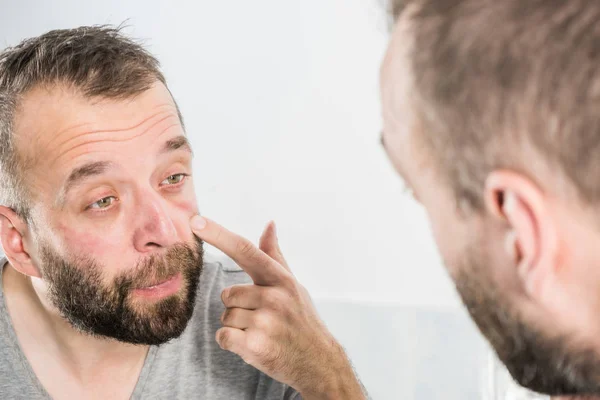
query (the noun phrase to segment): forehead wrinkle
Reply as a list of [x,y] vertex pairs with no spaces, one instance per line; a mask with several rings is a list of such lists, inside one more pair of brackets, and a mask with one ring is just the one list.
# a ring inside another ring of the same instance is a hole
[[[65,204],[65,200],[67,191],[63,189],[56,198],[55,202],[55,206],[59,208],[63,208]],[[157,136],[160,137],[171,129],[171,128],[180,126],[180,122],[176,122],[164,128],[162,132]],[[126,140],[103,140],[103,142],[121,142]],[[107,167],[112,166],[110,167],[115,167],[116,165],[109,162],[105,162]],[[179,121],[178,116],[176,121]],[[166,120],[166,117],[161,120]],[[93,143],[92,141],[87,143]],[[191,147],[190,150],[191,153]],[[137,137],[140,135],[136,136]],[[189,142],[188,145],[189,147]]]
[[[147,131],[151,129],[170,118],[178,118],[177,116],[168,112],[164,112],[146,119],[141,123],[131,128],[110,130],[100,130],[88,132],[82,135],[76,136],[66,141],[65,143],[73,140],[80,139],[89,135],[95,135],[109,133],[125,132],[140,127],[146,122],[160,115],[165,115],[146,128],[142,130],[137,134],[130,137],[116,138],[111,139],[103,138],[92,140],[82,140],[82,142],[61,152],[55,159],[59,159],[63,157],[68,153],[80,147],[101,142],[115,143],[122,142],[126,142],[137,138],[147,133]],[[178,122],[170,125],[164,130],[167,130],[178,125]]]
[[[142,126],[149,121],[153,119],[166,114],[171,114],[167,111],[163,111],[165,112],[155,113],[144,119],[138,123],[132,126],[124,128],[114,129],[93,129],[84,134],[109,133],[114,133],[118,132],[134,130]],[[66,129],[62,131],[59,135],[63,135],[79,128],[83,126],[90,125],[94,125],[91,123],[83,123]],[[82,135],[75,135],[75,136],[68,138],[62,142],[58,143],[57,146],[61,146],[65,145],[70,141],[78,139]],[[165,117],[158,121],[150,127],[148,129],[167,118]],[[165,104],[156,108],[159,109],[165,107]]]
[[[119,103],[115,104],[114,100],[101,97],[88,97],[76,90],[74,91],[59,85],[51,89],[34,88],[22,98],[18,105],[18,111],[16,115],[16,129],[20,126],[28,131],[22,132],[27,134],[24,139],[39,143],[46,153],[66,144],[75,138],[66,135],[74,130],[78,130],[88,126],[98,125],[102,123],[100,118],[96,118],[98,122],[94,122],[94,116],[92,116],[92,122],[84,120],[86,115],[92,114],[96,108],[102,110],[103,103],[110,107],[119,107]],[[41,113],[51,120],[53,125],[59,123],[54,132],[43,129],[47,126],[39,126],[39,118],[27,118],[28,114],[38,115]],[[158,105],[154,105],[149,108],[150,113],[165,107],[176,110],[175,105],[168,103],[163,103]],[[143,119],[140,123],[125,129],[135,129],[153,116]],[[35,158],[35,147],[30,147],[30,157]],[[79,114],[72,110],[83,109]],[[68,137],[60,141],[56,140],[66,136]],[[136,106],[132,98],[129,102]],[[70,121],[76,125],[68,126]],[[82,113],[84,117],[80,117]]]
[[[51,152],[59,148],[68,144],[68,143],[81,137],[81,135],[75,135],[70,137],[69,133],[88,127],[93,128],[84,134],[90,134],[108,132],[108,133],[112,132],[132,130],[140,127],[145,123],[158,115],[162,115],[164,113],[160,113],[156,114],[153,114],[149,117],[134,125],[126,128],[109,130],[105,129],[93,129],[95,122],[82,122],[75,125],[60,130],[50,137],[59,138],[66,136],[66,138],[61,141],[54,139],[49,142],[46,147],[46,152]],[[168,104],[163,104],[153,108],[152,111],[161,109],[162,108],[173,107]]]

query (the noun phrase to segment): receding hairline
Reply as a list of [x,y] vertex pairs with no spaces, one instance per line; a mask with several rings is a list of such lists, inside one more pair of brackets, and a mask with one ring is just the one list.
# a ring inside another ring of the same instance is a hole
[[[60,82],[66,82],[73,85],[91,97],[118,99],[127,99],[147,90],[154,81],[159,80],[168,87],[158,59],[147,50],[140,41],[121,31],[126,26],[95,25],[64,29],[52,30],[38,36],[27,38],[13,46],[9,46],[0,51],[0,204],[14,209],[20,217],[28,220],[32,195],[25,178],[21,176],[24,169],[15,145],[14,130],[14,121],[21,97],[32,88]],[[182,116],[174,100],[182,127],[184,126]]]
[[[99,103],[105,102],[114,103],[135,101],[139,97],[158,87],[162,87],[168,95],[171,104],[163,104],[158,107],[173,108],[173,111],[177,114],[178,120],[185,136],[185,128],[180,110],[171,92],[165,83],[161,80],[155,80],[147,89],[130,95],[126,97],[120,97],[116,98],[99,95],[88,95],[80,88],[74,85],[62,82],[41,84],[31,88],[21,95],[16,103],[16,108],[13,113],[13,131],[16,154],[19,166],[25,170],[29,169],[35,161],[36,154],[33,160],[30,157],[32,150],[24,151],[22,138],[23,128],[19,122],[25,117],[26,113],[34,112],[39,110],[25,110],[26,105],[31,96],[35,96],[39,93],[43,96],[55,97],[50,101],[66,96],[70,98],[77,98],[92,107]],[[73,126],[66,129],[76,129],[78,126]],[[126,129],[131,129],[135,127],[127,127]]]
[[[193,158],[193,152],[189,141],[186,136],[180,113],[174,98],[165,83],[157,79],[149,89],[125,98],[107,98],[100,95],[90,96],[75,86],[60,84],[36,86],[27,91],[17,103],[17,108],[13,114],[14,154],[21,177],[27,181],[31,181],[37,163],[44,154],[44,149],[26,144],[30,142],[21,138],[18,121],[26,112],[23,107],[28,96],[35,95],[35,91],[41,91],[44,95],[75,96],[87,103],[89,107],[94,107],[96,102],[112,102],[116,103],[134,101],[138,97],[157,87],[163,88],[168,95],[171,103],[158,106],[157,110],[165,106],[164,114],[169,113],[169,118],[174,118],[176,113],[181,129],[181,133],[165,142],[159,152],[163,153],[175,150],[186,150]],[[64,186],[56,199],[55,205],[60,207],[66,193]],[[97,163],[102,165],[94,166],[92,170],[106,169],[106,163]],[[36,198],[35,194],[31,192],[30,201],[34,202]],[[77,129],[77,125],[66,129]],[[160,123],[165,117],[158,117]],[[171,111],[167,111],[167,105]],[[145,119],[142,123],[149,121]],[[129,127],[125,129],[136,128]]]

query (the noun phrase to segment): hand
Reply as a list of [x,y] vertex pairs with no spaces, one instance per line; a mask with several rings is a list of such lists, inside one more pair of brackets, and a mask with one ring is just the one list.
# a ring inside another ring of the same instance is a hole
[[191,224],[193,231],[199,238],[221,250],[235,261],[252,279],[254,284],[233,286],[222,290],[222,300],[226,308],[221,319],[224,327],[217,331],[216,339],[221,348],[237,354],[247,363],[273,378],[294,388],[306,399],[365,399],[362,388],[355,375],[346,354],[319,318],[306,289],[295,279],[279,247],[274,223],[268,224],[260,240],[259,249],[246,239],[231,232],[207,218],[193,217]]

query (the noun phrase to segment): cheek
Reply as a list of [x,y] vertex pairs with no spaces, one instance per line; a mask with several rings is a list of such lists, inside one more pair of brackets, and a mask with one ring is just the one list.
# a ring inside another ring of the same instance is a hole
[[191,217],[199,212],[198,207],[193,181],[190,180],[187,187],[180,196],[178,196],[172,200],[172,205],[176,208],[178,213],[182,213],[185,214],[191,218]]
[[173,202],[173,206],[176,208],[177,212],[189,216],[190,218],[194,215],[198,213],[198,207],[195,198],[191,199],[180,199]]
[[108,231],[99,231],[87,229],[80,229],[74,228],[66,224],[61,224],[58,229],[61,240],[62,247],[67,254],[80,255],[84,255],[91,258],[103,267],[122,264],[125,256],[130,253],[124,247],[123,237],[124,233],[116,229],[112,229]]
[[172,202],[174,214],[172,214],[178,216],[173,221],[177,231],[183,241],[190,242],[193,240],[194,236],[189,223],[191,217],[199,213],[199,211],[195,195],[192,192],[192,195],[183,197]]
[[81,230],[66,224],[60,224],[58,228],[59,232],[59,237],[62,238],[62,243],[65,251],[69,253],[82,254],[95,254],[99,244],[99,239],[95,233],[89,230]]
[[443,262],[448,271],[452,277],[456,276],[457,270],[461,263],[461,261],[464,256],[465,247],[467,240],[467,233],[465,232],[466,224],[450,217],[449,209],[445,211],[435,208],[429,215],[430,224],[434,238]]
[[456,275],[455,274],[455,267],[456,263],[454,262],[455,258],[454,249],[456,244],[452,242],[456,242],[457,238],[445,229],[439,225],[432,222],[431,224],[434,238],[439,252],[441,256],[444,265],[449,271],[452,276]]

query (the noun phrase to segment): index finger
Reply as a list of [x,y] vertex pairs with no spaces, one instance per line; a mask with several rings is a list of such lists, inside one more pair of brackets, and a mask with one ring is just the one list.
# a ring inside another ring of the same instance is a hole
[[[212,245],[222,251],[231,258],[251,277],[255,284],[263,286],[275,286],[281,283],[282,279],[286,278],[289,273],[273,259],[266,254],[247,239],[228,230],[214,221],[203,217],[199,220],[194,216],[191,224],[194,232],[199,238]],[[203,227],[202,219],[205,223]]]

